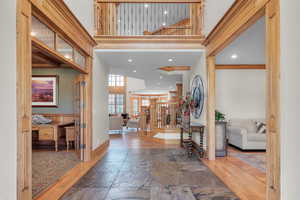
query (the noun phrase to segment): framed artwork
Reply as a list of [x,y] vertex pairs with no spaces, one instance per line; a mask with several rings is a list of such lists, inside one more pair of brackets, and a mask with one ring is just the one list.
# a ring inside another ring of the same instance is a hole
[[204,100],[204,87],[202,79],[200,75],[197,75],[193,80],[191,89],[191,93],[192,99],[193,99],[195,104],[194,107],[192,114],[196,119],[200,118],[201,115],[203,110]]
[[35,107],[57,107],[58,105],[58,76],[54,75],[36,75],[32,76],[32,106]]

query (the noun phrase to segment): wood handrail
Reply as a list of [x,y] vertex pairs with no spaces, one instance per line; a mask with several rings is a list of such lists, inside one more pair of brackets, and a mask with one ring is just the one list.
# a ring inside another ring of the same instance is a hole
[[190,24],[190,20],[191,19],[188,18],[184,19],[172,25],[168,26],[164,26],[155,31],[151,32],[147,31],[144,31],[144,35],[157,35],[162,32],[166,30],[167,30],[171,29],[169,30],[175,29],[179,30],[192,29],[192,26]]

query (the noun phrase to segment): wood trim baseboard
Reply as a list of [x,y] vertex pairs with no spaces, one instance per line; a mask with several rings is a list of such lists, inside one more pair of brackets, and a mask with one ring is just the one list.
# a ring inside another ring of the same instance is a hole
[[107,140],[107,141],[100,145],[99,147],[92,151],[92,160],[93,160],[98,157],[105,151],[107,150],[110,144],[110,140]]
[[56,200],[62,197],[76,182],[80,180],[80,178],[84,176],[97,162],[103,158],[106,153],[109,146],[109,140],[105,142],[92,152],[92,160],[86,162],[82,162],[77,165],[69,171],[63,176],[58,180],[58,182],[53,185],[48,189],[36,197],[34,200],[42,200],[49,199]]

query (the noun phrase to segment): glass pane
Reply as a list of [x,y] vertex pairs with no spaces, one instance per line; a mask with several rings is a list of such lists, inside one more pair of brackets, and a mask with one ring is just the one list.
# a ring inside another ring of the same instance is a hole
[[70,45],[64,40],[59,36],[57,36],[57,48],[56,50],[64,56],[64,57],[68,59],[73,60],[73,47]]
[[122,113],[123,111],[123,105],[117,105],[117,111],[118,113]]
[[142,100],[142,106],[149,106],[150,102],[149,104],[149,100]]
[[82,67],[85,68],[86,64],[86,60],[85,56],[84,56],[75,49],[74,50],[74,57],[75,63],[76,63]]
[[109,105],[109,112],[110,114],[114,114],[115,112],[115,106],[113,105]]
[[138,100],[135,99],[133,103],[133,107],[135,108],[133,108],[135,115],[138,111]]
[[115,95],[113,94],[109,94],[109,104],[115,104]]
[[121,94],[117,95],[117,104],[122,104],[123,106],[123,103],[124,95],[119,95]]
[[53,49],[55,48],[54,43],[55,45],[55,34],[51,29],[36,18],[37,17],[32,16],[32,25],[31,36],[35,37],[36,38],[42,42],[49,47]]

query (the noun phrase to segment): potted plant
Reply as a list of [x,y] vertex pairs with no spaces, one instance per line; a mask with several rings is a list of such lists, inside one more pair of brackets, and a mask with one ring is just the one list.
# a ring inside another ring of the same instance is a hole
[[215,113],[215,120],[218,121],[225,121],[225,114],[221,113],[220,111],[216,110]]
[[227,155],[227,132],[226,134],[227,127],[226,129],[227,124],[225,116],[226,115],[220,112],[221,111],[216,110],[215,113],[216,131],[216,140],[218,145],[216,147],[216,156],[221,157],[223,157]]

